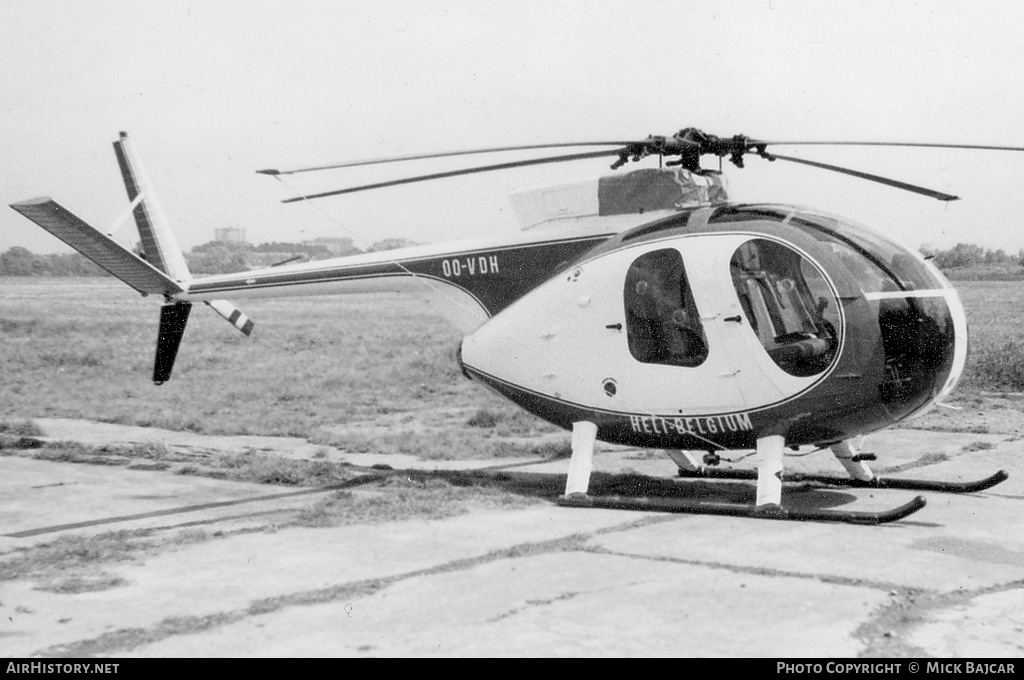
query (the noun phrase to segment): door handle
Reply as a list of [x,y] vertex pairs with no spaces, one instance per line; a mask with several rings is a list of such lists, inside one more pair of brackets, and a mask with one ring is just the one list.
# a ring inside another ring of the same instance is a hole
[[727,317],[723,319],[726,322],[731,322],[738,323],[742,324],[742,317],[739,315],[734,315],[736,316]]

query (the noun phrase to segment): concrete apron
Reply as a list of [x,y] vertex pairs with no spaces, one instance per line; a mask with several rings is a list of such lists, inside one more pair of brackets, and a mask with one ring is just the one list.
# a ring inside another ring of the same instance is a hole
[[[913,462],[941,447],[949,460],[899,474],[939,479],[973,479],[1005,467],[1011,480],[987,492],[963,496],[926,493],[930,505],[906,520],[882,527],[871,527],[561,508],[545,505],[510,511],[489,510],[443,520],[235,534],[101,567],[123,583],[107,590],[69,594],[40,591],[28,580],[0,582],[0,650],[11,656],[78,654],[161,656],[430,656],[853,656],[888,649],[941,656],[1020,656],[1022,623],[1019,616],[1024,578],[1024,538],[1019,530],[1024,490],[1024,444],[993,435],[897,431],[875,436],[879,455],[889,446],[901,461]],[[143,471],[0,457],[0,525],[5,535],[89,520],[106,520],[187,506],[271,495],[286,489]],[[183,517],[154,516],[61,530],[70,533],[207,521],[238,522],[244,507],[286,511],[315,501],[315,495],[200,510]],[[595,457],[595,471],[632,469],[671,475],[671,462],[618,449]],[[913,492],[845,489],[826,493],[852,495],[857,504],[891,506],[907,500]],[[0,539],[2,552],[41,541],[38,535]],[[809,457],[798,464],[839,472],[834,461]],[[900,627],[892,612],[914,611],[915,625]],[[786,489],[786,498],[825,492]],[[982,439],[987,448],[964,453]]]

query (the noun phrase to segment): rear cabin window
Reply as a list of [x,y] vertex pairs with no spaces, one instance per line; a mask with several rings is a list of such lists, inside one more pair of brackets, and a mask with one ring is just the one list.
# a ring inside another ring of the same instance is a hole
[[812,263],[793,250],[779,243],[763,239],[755,239],[742,244],[731,258],[731,275],[736,292],[751,327],[773,361],[786,372],[797,377],[808,377],[824,371],[835,358],[838,346],[837,329],[841,327],[836,295],[821,273]]
[[624,289],[627,337],[630,353],[639,361],[645,363],[692,367],[700,365],[708,357],[707,341],[686,276],[681,254],[675,249],[662,249],[645,254],[633,262],[627,273]]

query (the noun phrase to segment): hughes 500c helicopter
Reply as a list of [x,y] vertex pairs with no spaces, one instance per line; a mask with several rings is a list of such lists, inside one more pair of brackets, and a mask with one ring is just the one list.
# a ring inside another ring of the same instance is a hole
[[[847,472],[843,478],[810,478],[838,484],[972,492],[1002,482],[1005,472],[967,484],[877,478],[850,440],[916,415],[952,392],[966,364],[967,321],[959,298],[943,274],[918,254],[875,229],[795,206],[727,203],[719,174],[701,168],[702,155],[725,157],[742,169],[745,154],[806,164],[944,200],[956,197],[870,174],[767,152],[767,146],[816,142],[770,142],[741,136],[722,138],[689,127],[672,136],[622,142],[590,142],[495,148],[362,161],[315,168],[258,171],[276,177],[297,172],[488,152],[590,146],[604,149],[463,169],[287,199],[292,202],[478,172],[614,156],[613,169],[649,156],[672,159],[662,166],[609,176],[588,185],[569,185],[513,197],[529,228],[514,238],[484,239],[426,246],[193,279],[127,134],[113,143],[144,250],[144,260],[47,197],[10,206],[138,291],[163,297],[153,381],[168,380],[193,301],[204,301],[247,335],[253,324],[226,299],[396,290],[432,298],[466,334],[456,355],[464,373],[541,418],[572,431],[572,452],[563,502],[569,505],[656,508],[678,511],[874,523],[905,517],[925,504],[921,497],[888,512],[798,511],[781,507],[784,451],[804,446],[829,447]],[[755,505],[587,496],[595,440],[666,450],[686,477],[757,478]],[[722,451],[757,450],[757,470],[720,471],[714,467]],[[875,145],[1024,150],[1020,148],[871,143]]]

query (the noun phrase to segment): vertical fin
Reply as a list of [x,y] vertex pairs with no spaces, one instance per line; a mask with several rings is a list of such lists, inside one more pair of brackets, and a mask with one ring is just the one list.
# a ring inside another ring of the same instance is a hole
[[[127,134],[122,131],[119,138],[113,145],[142,245],[144,256],[151,265],[186,288],[192,279],[183,254],[160,204],[150,179],[142,164],[141,158]],[[224,300],[215,300],[207,303],[219,314],[247,336],[252,332],[253,322],[230,303]],[[163,380],[168,379],[176,350],[175,346]],[[162,382],[155,373],[154,382]],[[160,360],[160,352],[158,348],[158,365]]]
[[174,280],[185,282],[191,279],[185,259],[161,207],[155,191],[137,153],[126,132],[121,131],[119,140],[113,143],[118,162],[130,201],[134,202],[141,194],[141,199],[135,207],[133,213],[145,254],[147,260]]
[[153,375],[153,383],[161,385],[169,379],[193,303],[174,303],[161,306],[160,324]]

